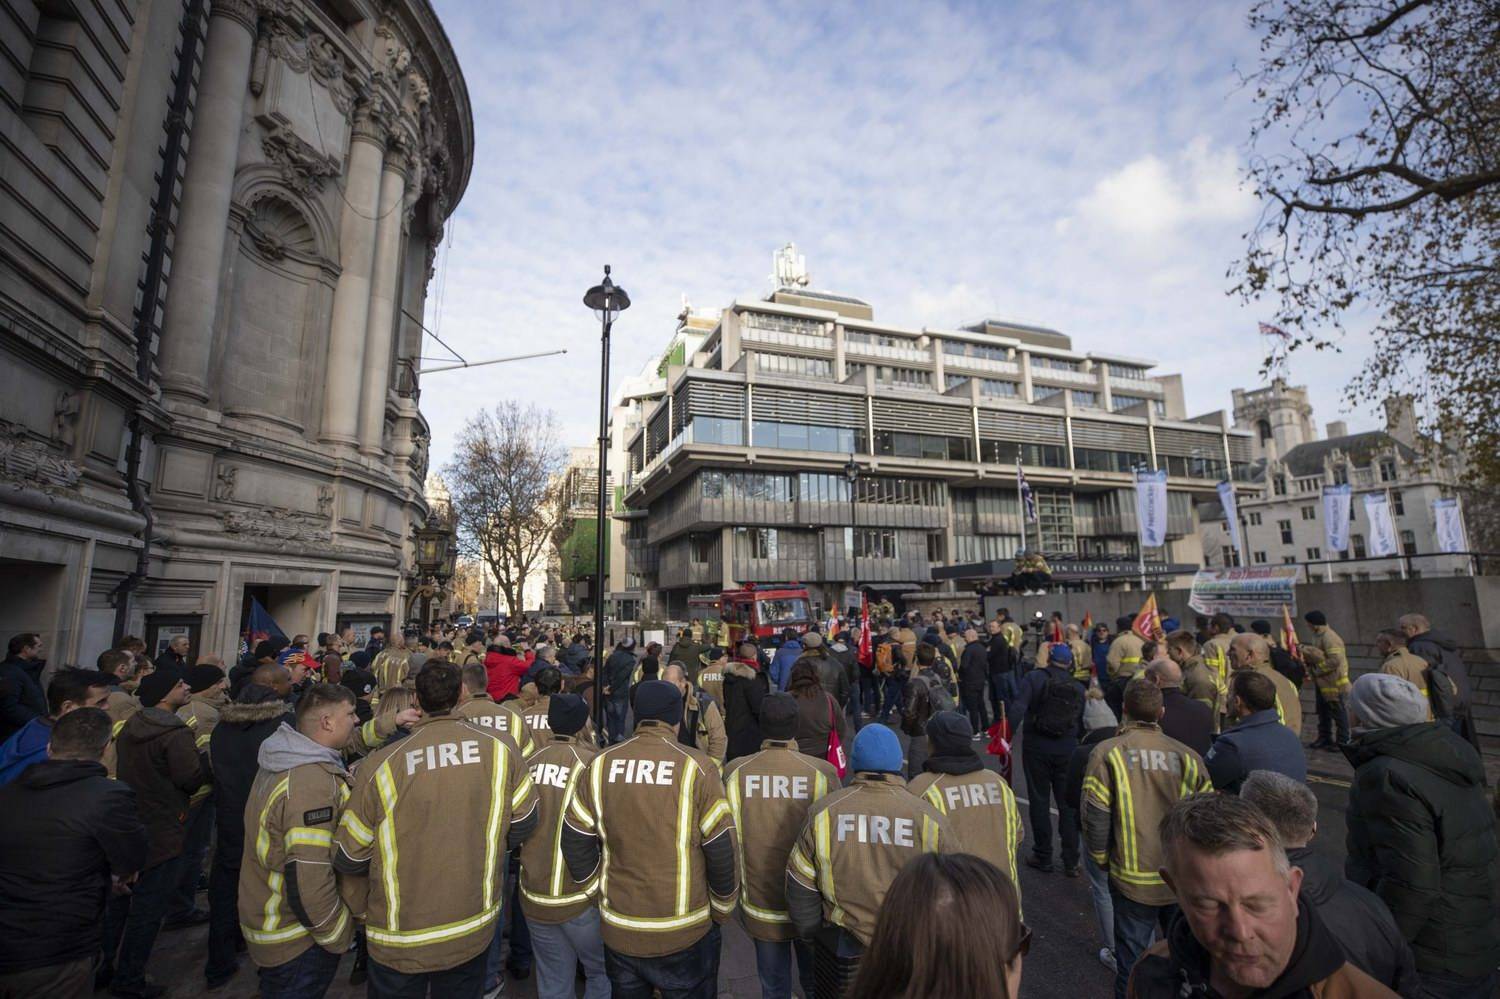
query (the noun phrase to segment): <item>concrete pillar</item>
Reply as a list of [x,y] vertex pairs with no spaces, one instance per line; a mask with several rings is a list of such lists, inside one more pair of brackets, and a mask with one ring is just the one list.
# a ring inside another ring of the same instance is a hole
[[184,181],[160,351],[164,391],[206,403],[209,399],[208,378],[222,262],[228,233],[227,224],[238,153],[244,103],[250,76],[258,12],[256,3],[246,0],[214,0],[207,34]]
[[353,126],[340,234],[341,270],[334,294],[328,353],[325,369],[323,440],[350,445],[357,444],[362,393],[351,391],[351,373],[362,370],[365,353],[381,191],[381,178],[386,132],[386,114],[378,99],[361,107]]
[[375,249],[359,402],[359,450],[371,456],[381,456],[385,405],[390,378],[392,339],[394,335],[395,309],[400,280],[401,240],[406,189],[409,176],[408,157],[393,148],[385,157],[380,186],[380,208],[375,233]]

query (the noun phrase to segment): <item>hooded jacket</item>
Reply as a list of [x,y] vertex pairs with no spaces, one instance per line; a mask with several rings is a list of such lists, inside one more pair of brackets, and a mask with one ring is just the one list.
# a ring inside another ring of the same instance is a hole
[[1500,961],[1500,917],[1492,903],[1495,886],[1497,849],[1494,817],[1483,786],[1484,771],[1476,751],[1442,722],[1429,722],[1358,733],[1343,752],[1356,771],[1347,811],[1346,876],[1382,898],[1413,950],[1419,972],[1439,971],[1471,979],[1490,973]]
[[10,783],[22,774],[28,767],[47,758],[47,751],[53,721],[49,716],[43,715],[32,719],[0,746],[0,786]]
[[505,645],[489,649],[485,656],[484,663],[488,677],[487,692],[497,704],[509,696],[519,696],[521,678],[535,661],[535,652],[529,649],[524,656],[517,655],[513,648]]
[[108,779],[103,765],[90,761],[58,759],[38,763],[0,791],[0,814],[7,818],[0,826],[0,974],[66,963],[95,953],[112,875],[124,877],[143,868],[147,850],[146,832],[137,813],[134,793],[127,785]]
[[244,815],[251,786],[257,773],[259,746],[285,721],[292,724],[293,716],[289,706],[270,689],[256,684],[246,684],[238,699],[224,706],[210,739],[209,754],[215,780],[214,802],[218,843],[215,863],[237,870],[240,866],[244,842]]
[[762,734],[759,725],[761,703],[770,691],[768,678],[751,661],[732,660],[726,665],[724,681],[724,721],[727,738],[727,759],[731,760],[758,752],[762,742]]
[[[1304,899],[1299,899],[1297,918],[1297,937],[1287,965],[1276,981],[1254,994],[1271,999],[1381,999],[1396,995],[1347,961],[1338,941]],[[1210,955],[1193,936],[1185,917],[1178,913],[1170,924],[1165,939],[1157,942],[1138,960],[1130,978],[1127,995],[1131,999],[1211,999],[1219,994],[1209,987]]]
[[776,690],[785,692],[793,666],[804,650],[800,641],[794,639],[784,643],[776,652],[772,660],[769,673],[769,679]]
[[1459,653],[1456,641],[1449,635],[1436,629],[1432,629],[1409,639],[1407,647],[1410,652],[1420,657],[1430,665],[1437,665],[1452,678],[1458,689],[1458,711],[1466,711],[1472,699],[1472,685],[1465,665]]
[[1332,862],[1309,847],[1287,849],[1288,860],[1304,872],[1300,893],[1302,900],[1312,906],[1323,923],[1338,940],[1350,962],[1379,982],[1408,999],[1416,999],[1421,991],[1412,953],[1389,911],[1376,895],[1345,878]]
[[134,788],[141,816],[149,835],[150,847],[145,866],[149,868],[180,855],[184,844],[186,819],[191,795],[210,779],[206,762],[195,746],[192,730],[172,712],[153,706],[142,708],[127,721],[116,740],[118,778]]
[[616,647],[604,662],[603,685],[609,687],[610,691],[606,696],[613,700],[628,700],[630,683],[637,661],[633,651]]

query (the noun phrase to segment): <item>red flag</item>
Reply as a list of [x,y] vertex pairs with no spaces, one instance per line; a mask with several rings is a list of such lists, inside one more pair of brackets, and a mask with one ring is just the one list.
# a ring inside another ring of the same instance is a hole
[[866,668],[873,668],[873,658],[869,622],[868,598],[867,594],[861,594],[861,631],[857,654],[857,660],[860,665]]
[[1052,619],[1050,626],[1049,643],[1054,644],[1060,644],[1064,642],[1065,638],[1061,622],[1056,619]]
[[1283,648],[1295,661],[1302,662],[1302,656],[1300,645],[1287,605],[1283,603],[1282,640]]
[[1164,637],[1164,633],[1154,594],[1148,596],[1145,603],[1132,622],[1131,630],[1143,639],[1159,641]]
[[1093,626],[1093,620],[1090,612],[1086,611],[1085,615],[1082,621],[1081,626],[1082,630],[1086,633],[1092,630]]
[[987,731],[990,740],[987,746],[987,752],[998,757],[1001,775],[1008,783],[1012,783],[1011,728],[1008,720],[1005,716],[1002,704],[1002,715]]

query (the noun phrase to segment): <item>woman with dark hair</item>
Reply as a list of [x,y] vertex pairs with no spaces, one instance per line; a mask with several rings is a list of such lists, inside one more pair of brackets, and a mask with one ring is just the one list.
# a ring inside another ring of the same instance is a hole
[[925,853],[908,862],[886,892],[869,946],[865,951],[848,999],[946,999],[963,996],[1015,999],[1020,993],[1023,959],[1030,945],[1030,930],[1021,922],[1018,894],[1010,878],[990,862],[969,854]]
[[853,737],[847,717],[835,700],[823,687],[814,660],[804,659],[793,665],[786,690],[797,699],[798,717],[796,736],[800,752],[826,760],[829,747],[829,735],[836,724],[840,743],[848,754]]

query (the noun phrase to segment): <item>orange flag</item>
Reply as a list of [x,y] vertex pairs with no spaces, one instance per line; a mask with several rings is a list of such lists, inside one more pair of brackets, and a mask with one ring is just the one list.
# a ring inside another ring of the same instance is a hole
[[1132,622],[1131,630],[1143,639],[1160,641],[1164,636],[1161,620],[1158,610],[1154,593],[1149,596]]
[[1302,662],[1302,656],[1294,625],[1291,618],[1287,605],[1283,604],[1282,609],[1283,614],[1282,631],[1282,646],[1294,661]]
[[1090,612],[1086,611],[1086,612],[1081,624],[1081,630],[1086,633],[1092,630],[1093,626],[1093,620]]

